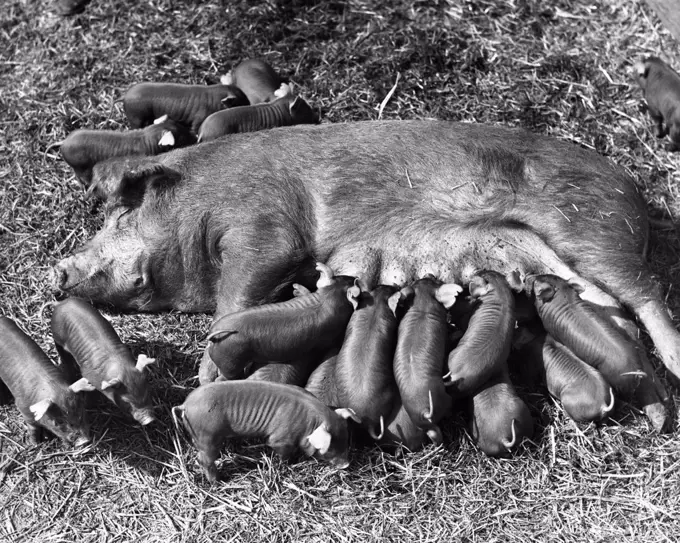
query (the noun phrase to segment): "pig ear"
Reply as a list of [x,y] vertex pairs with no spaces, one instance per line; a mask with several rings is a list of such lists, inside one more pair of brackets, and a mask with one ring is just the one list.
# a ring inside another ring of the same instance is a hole
[[541,282],[542,283],[534,282],[534,290],[536,297],[543,302],[547,302],[553,299],[555,295],[555,287],[549,283]]
[[335,413],[341,417],[346,420],[351,418],[355,422],[360,424],[361,420],[351,408],[339,408],[335,409]]
[[455,303],[457,296],[461,293],[463,289],[461,286],[454,283],[447,283],[440,286],[435,292],[435,296],[436,300],[442,304],[447,310]]
[[333,270],[328,266],[320,262],[316,264],[316,270],[320,272],[321,275],[319,279],[316,284],[317,290],[324,287],[331,285],[333,280],[334,274]]
[[166,167],[153,159],[141,164],[136,167],[122,171],[118,183],[113,185],[109,198],[111,205],[132,208],[139,206],[143,200],[146,192],[153,190],[158,191],[167,189],[175,185],[181,178],[181,174]]
[[220,84],[225,85],[233,85],[233,77],[231,71],[226,74],[221,76],[220,79]]
[[323,423],[313,431],[307,438],[310,444],[322,455],[327,453],[330,447],[331,441],[331,435],[328,431],[325,423]]
[[46,413],[50,407],[53,403],[53,400],[49,399],[45,399],[29,406],[29,409],[34,416],[34,421],[39,421]]
[[145,354],[140,354],[137,359],[136,368],[137,370],[141,372],[150,364],[155,363],[155,359],[147,357]]
[[120,386],[121,384],[120,378],[116,377],[112,379],[107,381],[107,380],[102,381],[101,386],[101,390],[105,390],[109,388],[116,388]]
[[524,288],[524,283],[521,278],[521,276],[518,270],[515,270],[507,274],[505,278],[511,289],[517,292],[521,292]]
[[97,389],[84,377],[70,384],[69,388],[72,392],[77,393],[85,391],[93,391]]
[[348,300],[352,305],[355,311],[358,306],[358,299],[361,294],[361,287],[357,284],[357,280],[355,278],[355,282],[352,287],[348,288],[346,295]]
[[396,318],[396,312],[400,302],[400,298],[401,294],[399,291],[389,297],[387,303],[388,306],[395,316]]
[[634,64],[634,69],[637,76],[646,78],[648,74],[648,66],[643,62],[638,62]]
[[162,135],[158,142],[158,146],[164,146],[171,147],[175,145],[175,139],[173,134],[170,130],[165,130]]
[[168,115],[166,114],[158,118],[153,121],[153,124],[160,124],[168,120]]
[[568,285],[580,295],[584,292],[585,292],[586,288],[583,284],[575,280],[569,280]]
[[295,297],[299,297],[311,294],[311,291],[304,286],[296,283],[292,284],[293,290],[293,296]]
[[290,94],[292,94],[292,86],[286,83],[281,83],[280,87],[274,92],[274,96],[277,98],[281,98]]
[[289,111],[292,113],[296,110],[303,106],[301,105],[304,101],[300,96],[296,96],[289,105]]

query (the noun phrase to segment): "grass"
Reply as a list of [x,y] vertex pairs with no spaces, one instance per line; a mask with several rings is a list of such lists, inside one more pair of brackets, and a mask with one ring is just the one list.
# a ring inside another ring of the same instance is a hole
[[[249,1],[93,0],[82,15],[64,19],[51,14],[52,1],[6,0],[0,13],[0,295],[3,313],[17,321],[53,358],[56,354],[40,307],[53,298],[47,278],[51,265],[91,237],[101,225],[101,211],[91,211],[74,176],[52,145],[76,128],[126,128],[119,99],[130,84],[147,80],[213,83],[234,64],[248,57],[264,57],[322,112],[324,123],[378,118],[379,107],[397,83],[381,114],[386,119],[436,118],[521,126],[596,150],[630,171],[649,203],[651,216],[668,219],[680,218],[678,158],[665,152],[638,107],[642,95],[629,72],[634,61],[654,53],[680,69],[680,48],[644,3],[617,0],[607,2],[518,0],[432,1]],[[612,421],[602,426],[577,425],[539,388],[521,389],[537,422],[537,435],[511,459],[487,459],[468,439],[459,413],[445,427],[446,446],[395,457],[370,447],[354,447],[350,469],[339,473],[310,459],[286,465],[261,445],[243,444],[227,448],[220,469],[226,480],[211,487],[202,477],[192,449],[173,430],[168,410],[192,389],[210,316],[177,314],[141,315],[106,312],[124,341],[160,361],[149,373],[162,424],[143,430],[128,423],[103,402],[90,410],[97,441],[86,451],[70,451],[54,441],[35,446],[29,445],[14,404],[0,405],[0,542],[104,541],[108,542],[309,541],[458,541],[462,542],[591,541],[673,542],[680,530],[680,436],[657,434],[634,406],[618,404]],[[680,311],[680,244],[674,230],[654,230],[650,258],[673,311]]]

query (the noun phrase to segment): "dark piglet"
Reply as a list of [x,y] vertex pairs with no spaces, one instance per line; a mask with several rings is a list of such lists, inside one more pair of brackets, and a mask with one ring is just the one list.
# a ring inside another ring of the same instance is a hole
[[284,93],[288,92],[288,88],[286,84],[282,82],[280,78],[273,68],[263,60],[257,59],[248,59],[237,65],[232,71],[222,78],[224,84],[237,86],[247,97],[250,105],[273,101]]
[[159,117],[155,123],[143,129],[127,131],[99,130],[78,130],[71,132],[65,140],[61,143],[60,150],[64,159],[74,170],[77,177],[83,185],[88,186],[92,179],[92,169],[98,163],[114,157],[138,155],[155,155],[176,148],[184,147],[196,141],[185,127],[166,117]]
[[490,456],[505,456],[522,441],[523,437],[532,438],[534,425],[532,418],[527,406],[517,394],[509,376],[506,364],[503,368],[480,388],[471,398],[471,435],[474,441],[484,453]]
[[470,298],[476,305],[470,317],[467,329],[456,347],[448,356],[448,374],[444,377],[446,385],[454,396],[466,396],[473,393],[506,363],[511,347],[515,322],[514,296],[505,278],[499,273],[492,271],[482,271],[473,278],[469,286]]
[[294,360],[316,352],[323,351],[341,343],[348,322],[357,303],[356,299],[361,292],[355,278],[346,276],[333,276],[333,271],[320,262],[316,267],[321,273],[316,292],[298,297],[284,302],[254,307],[225,316],[213,323],[208,339],[210,343],[208,353],[210,358],[218,367],[223,377],[229,380],[243,377],[243,369],[248,362]]
[[358,301],[358,306],[352,315],[346,329],[345,337],[335,365],[335,375],[339,404],[351,408],[361,420],[373,439],[380,440],[385,426],[385,420],[392,412],[395,401],[399,395],[394,376],[393,363],[397,341],[398,322],[396,314],[397,299],[391,297],[399,288],[394,286],[381,285],[369,292],[362,292]]
[[31,439],[37,443],[42,439],[44,429],[57,436],[65,443],[81,446],[90,442],[89,433],[86,422],[81,392],[91,388],[81,381],[77,381],[69,386],[61,370],[53,364],[41,348],[10,319],[6,317],[0,317],[0,378],[14,397],[17,407],[23,416],[28,428]]
[[227,107],[247,105],[249,100],[237,86],[220,84],[212,85],[195,85],[172,83],[159,83],[145,82],[134,85],[124,94],[123,101],[125,113],[132,128],[141,128],[150,124],[159,117],[167,115],[172,119],[190,128],[193,133],[197,134],[201,124],[210,115]]
[[462,287],[455,284],[445,284],[429,274],[393,295],[407,310],[399,324],[397,345],[394,360],[394,374],[404,408],[417,427],[426,431],[429,438],[436,444],[442,444],[443,438],[437,423],[451,408],[451,400],[445,390],[442,377],[445,358],[448,328],[447,321],[447,309],[453,305],[458,294],[462,291]]
[[531,278],[536,307],[545,330],[560,343],[564,345],[579,358],[599,371],[613,388],[629,397],[639,385],[649,380],[643,369],[636,345],[626,337],[622,331],[605,318],[588,303],[580,298],[579,293],[584,291],[578,283],[570,282],[553,275],[547,274]]
[[225,440],[229,438],[266,438],[268,445],[284,458],[290,458],[299,448],[307,455],[326,460],[341,469],[349,465],[347,418],[357,418],[349,409],[332,410],[302,388],[290,385],[257,381],[206,383],[190,393],[183,404],[171,409],[176,425],[180,420],[198,451],[198,460],[210,482],[217,480],[217,469],[215,463]]
[[545,383],[551,395],[560,401],[568,417],[580,422],[599,421],[606,417],[613,408],[615,402],[613,391],[602,375],[598,371],[581,360],[566,347],[558,342],[549,334],[541,333],[535,336],[529,333],[513,357],[519,366],[531,366],[532,374]]
[[98,390],[123,411],[129,414],[142,425],[147,425],[155,420],[147,383],[143,371],[146,366],[155,360],[140,354],[135,364],[129,347],[123,344],[111,324],[98,311],[85,301],[77,298],[70,298],[54,305],[51,323],[52,331],[56,347],[64,365],[71,366],[76,365],[91,390]]
[[640,85],[644,92],[648,112],[656,125],[655,135],[660,139],[669,134],[671,142],[665,147],[670,151],[678,151],[680,147],[680,75],[667,64],[658,57],[652,56],[635,65],[636,74]]
[[250,106],[237,107],[214,113],[207,118],[200,127],[198,142],[210,141],[225,135],[246,132],[251,132],[273,128],[301,124],[315,124],[319,122],[318,115],[305,100],[298,96],[287,95],[272,102]]

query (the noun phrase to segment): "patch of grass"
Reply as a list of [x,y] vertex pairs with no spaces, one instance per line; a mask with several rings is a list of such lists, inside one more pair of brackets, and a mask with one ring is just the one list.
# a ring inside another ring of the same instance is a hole
[[[656,218],[680,218],[678,158],[665,152],[651,132],[651,121],[637,110],[642,96],[630,73],[633,61],[654,53],[680,69],[680,48],[643,3],[618,0],[607,2],[517,0],[347,1],[261,1],[93,0],[82,15],[62,19],[51,14],[52,1],[6,0],[0,13],[0,244],[0,297],[2,309],[56,358],[47,322],[41,320],[40,309],[52,297],[47,276],[52,265],[92,236],[102,224],[101,211],[91,212],[73,175],[52,145],[76,128],[126,128],[119,99],[130,85],[145,80],[212,83],[243,58],[264,57],[322,112],[324,123],[376,119],[380,104],[400,77],[381,117],[388,119],[436,118],[521,126],[592,148],[631,171]],[[210,316],[177,314],[141,315],[106,312],[125,342],[159,360],[149,369],[161,423],[144,430],[131,425],[103,401],[90,410],[97,440],[87,451],[70,451],[55,442],[29,446],[14,405],[0,405],[0,541],[157,541],[170,542],[245,541],[627,541],[646,542],[673,541],[680,532],[680,439],[677,434],[658,436],[634,406],[618,405],[612,422],[600,427],[575,424],[539,390],[522,390],[538,423],[536,437],[511,459],[489,460],[470,443],[458,414],[445,428],[446,447],[396,457],[374,448],[355,447],[349,469],[340,473],[312,460],[286,465],[260,444],[242,444],[226,449],[221,466],[225,482],[207,486],[196,463],[194,452],[172,427],[168,410],[192,389]],[[654,230],[650,259],[673,311],[680,310],[678,239],[675,231]]]

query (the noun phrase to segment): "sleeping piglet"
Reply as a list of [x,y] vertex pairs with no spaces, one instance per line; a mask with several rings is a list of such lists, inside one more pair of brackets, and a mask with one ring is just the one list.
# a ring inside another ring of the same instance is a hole
[[398,337],[394,361],[394,374],[404,408],[417,427],[425,430],[429,438],[437,445],[444,441],[437,423],[451,408],[451,399],[446,392],[442,377],[445,358],[448,329],[446,310],[453,305],[462,288],[455,284],[445,284],[428,274],[392,296],[407,308],[398,328]]
[[446,385],[454,395],[466,396],[473,393],[505,364],[510,352],[515,322],[514,296],[503,275],[494,271],[482,271],[472,278],[469,288],[471,301],[476,304],[469,321],[467,329],[455,349],[449,354],[448,361],[449,373],[444,377]]
[[140,354],[135,364],[129,348],[123,344],[111,324],[94,308],[82,299],[69,298],[54,305],[51,322],[52,332],[57,350],[64,364],[68,366],[78,365],[84,381],[89,384],[92,390],[99,390],[112,402],[142,425],[147,425],[155,420],[147,383],[143,371],[146,366],[155,360]]
[[52,363],[44,351],[9,318],[0,316],[0,378],[14,397],[17,407],[23,416],[29,430],[29,435],[34,442],[39,442],[43,436],[44,428],[58,437],[65,443],[81,446],[90,442],[89,433],[86,422],[83,403],[80,392],[91,389],[83,381],[77,381],[69,386],[62,371]]
[[335,375],[339,405],[351,408],[362,420],[364,425],[373,439],[380,440],[385,426],[385,419],[392,411],[395,400],[399,394],[394,376],[393,363],[397,341],[398,322],[396,314],[397,298],[391,298],[399,288],[395,286],[379,285],[370,292],[362,292],[358,301],[358,306],[352,315],[346,329],[345,337],[335,365]]
[[124,111],[132,128],[141,128],[154,122],[157,118],[165,115],[191,129],[192,133],[197,134],[202,123],[208,116],[227,107],[243,106],[249,103],[247,97],[237,86],[220,84],[212,85],[193,85],[189,84],[144,82],[132,86],[123,97]]
[[215,463],[226,438],[266,438],[267,444],[286,460],[300,448],[307,455],[323,459],[342,469],[349,465],[347,417],[360,422],[350,409],[332,410],[308,392],[297,386],[266,382],[245,380],[234,382],[219,382],[202,385],[190,393],[183,404],[172,409],[172,413],[176,426],[181,421],[198,452],[198,460],[209,480],[213,482],[218,478]]
[[357,299],[361,291],[354,277],[335,276],[328,266],[318,262],[317,269],[321,272],[316,292],[296,297],[288,301],[253,307],[226,315],[214,322],[207,339],[211,342],[207,353],[227,380],[243,377],[244,367],[250,362],[296,360],[315,352],[322,352],[342,343],[347,324],[357,304]]
[[98,163],[114,157],[138,155],[150,156],[194,143],[194,138],[185,127],[164,116],[157,119],[152,125],[142,129],[125,131],[101,130],[89,130],[81,129],[71,132],[61,144],[60,149],[63,158],[73,169],[78,179],[83,185],[88,186],[92,179],[92,169]]
[[220,81],[225,84],[237,86],[246,96],[251,105],[272,101],[288,92],[288,86],[282,82],[280,78],[273,68],[263,60],[257,59],[248,59],[239,64]]
[[318,115],[309,105],[306,101],[299,96],[287,95],[272,102],[249,106],[236,107],[214,113],[207,118],[200,127],[198,138],[199,142],[211,141],[227,134],[258,131],[272,128],[302,124],[315,124],[319,122]]
[[567,281],[557,276],[548,274],[534,276],[532,289],[538,314],[546,331],[560,343],[564,345],[579,358],[599,371],[613,388],[629,396],[642,381],[645,387],[649,380],[642,368],[642,363],[635,344],[626,337],[623,332],[579,296],[583,289],[580,284]]
[[653,56],[635,64],[635,68],[639,83],[644,92],[648,112],[656,124],[656,135],[659,139],[669,134],[671,142],[665,147],[669,151],[677,151],[680,147],[680,75],[658,57]]
[[483,452],[489,456],[504,456],[520,443],[524,437],[530,438],[533,434],[533,419],[524,401],[518,396],[510,379],[506,363],[502,369],[478,389],[470,400],[472,413],[471,426],[471,434],[473,439]]

